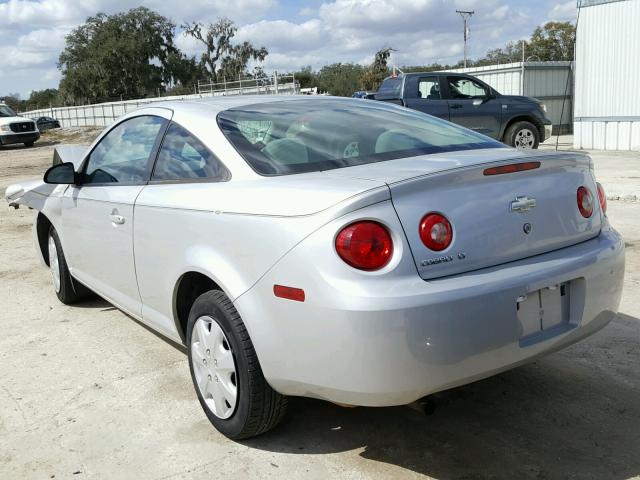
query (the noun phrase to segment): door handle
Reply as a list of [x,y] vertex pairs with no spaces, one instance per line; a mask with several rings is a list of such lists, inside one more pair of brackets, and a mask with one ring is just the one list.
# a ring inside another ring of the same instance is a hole
[[121,215],[119,215],[117,209],[114,209],[110,215],[110,219],[113,224],[117,225],[121,225],[125,223],[125,217]]
[[121,225],[125,223],[125,219],[124,217],[120,215],[116,215],[112,214],[110,216],[112,223],[119,225]]
[[455,109],[459,109],[463,107],[463,105],[461,104],[454,104],[450,105],[450,108]]

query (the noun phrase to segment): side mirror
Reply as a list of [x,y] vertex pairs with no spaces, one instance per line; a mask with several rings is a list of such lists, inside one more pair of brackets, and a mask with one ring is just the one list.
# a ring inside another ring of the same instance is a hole
[[52,166],[44,173],[44,182],[48,184],[76,184],[76,174],[74,164],[70,162],[66,162]]
[[486,101],[483,99],[474,99],[472,103],[474,107],[475,106],[479,106],[481,105]]

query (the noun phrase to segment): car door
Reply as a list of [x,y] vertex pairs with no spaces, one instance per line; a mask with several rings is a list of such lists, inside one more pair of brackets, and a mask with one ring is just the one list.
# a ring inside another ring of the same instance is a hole
[[[167,130],[157,157],[151,180],[138,197],[135,208],[135,237],[134,244],[136,269],[142,304],[142,320],[176,340],[180,340],[174,321],[173,305],[175,285],[190,257],[199,251],[202,232],[207,231],[202,222],[212,222],[209,211],[198,211],[180,208],[182,199],[208,192],[212,201],[210,209],[215,209],[215,198],[225,192],[217,187],[232,177],[222,163],[195,135],[176,123],[171,123]],[[216,243],[216,238],[206,238],[205,243],[209,245]],[[225,237],[225,232],[219,232],[219,237]]]
[[496,139],[500,136],[501,116],[501,104],[495,97],[489,87],[469,77],[450,75],[446,77],[446,92],[449,109],[450,121]]
[[426,76],[411,76],[407,77],[404,90],[405,104],[408,108],[417,110],[449,121],[449,107],[448,102],[441,94],[442,91],[439,76],[435,75],[428,75]]
[[102,296],[129,313],[139,317],[141,313],[141,302],[136,279],[133,249],[133,217],[135,200],[149,180],[154,156],[171,113],[164,109],[147,109],[147,113],[141,113],[120,122],[102,137],[85,159],[79,173],[79,184],[70,186],[64,194],[62,205],[62,224],[65,252],[72,275]]

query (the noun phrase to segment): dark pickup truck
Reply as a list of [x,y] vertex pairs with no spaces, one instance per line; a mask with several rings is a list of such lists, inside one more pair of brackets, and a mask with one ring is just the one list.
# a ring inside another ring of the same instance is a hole
[[380,88],[372,97],[376,100],[397,103],[406,107],[448,120],[481,133],[515,147],[527,149],[537,148],[539,143],[547,139],[551,134],[551,122],[546,115],[546,106],[536,99],[522,96],[503,95],[485,83],[470,75],[446,72],[431,72],[427,73],[410,73],[392,76],[385,79]]

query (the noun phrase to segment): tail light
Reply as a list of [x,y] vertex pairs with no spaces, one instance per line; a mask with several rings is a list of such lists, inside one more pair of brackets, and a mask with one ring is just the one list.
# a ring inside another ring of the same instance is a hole
[[578,208],[581,214],[585,218],[590,218],[593,212],[593,197],[589,189],[583,186],[580,186],[577,191],[577,202]]
[[606,214],[607,208],[607,204],[606,195],[603,187],[598,181],[597,184],[597,189],[599,201],[602,211],[602,212]]
[[351,266],[361,270],[371,271],[380,269],[387,265],[391,258],[393,251],[393,244],[391,236],[388,230],[382,224],[372,221],[361,221],[349,225],[339,232],[335,241],[335,247],[337,252],[341,259]]
[[451,243],[453,234],[451,225],[447,218],[440,214],[436,213],[429,213],[422,218],[419,227],[419,231],[420,237],[425,246],[430,249],[436,251],[441,251],[447,248]]

